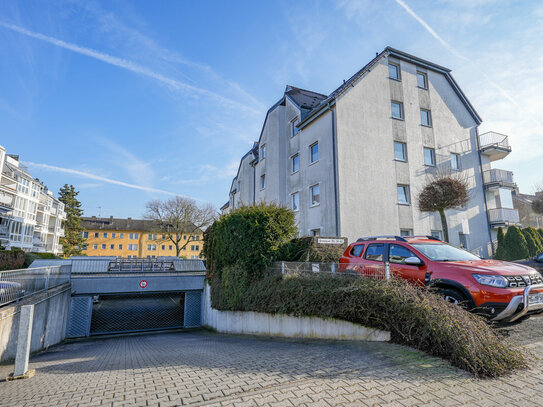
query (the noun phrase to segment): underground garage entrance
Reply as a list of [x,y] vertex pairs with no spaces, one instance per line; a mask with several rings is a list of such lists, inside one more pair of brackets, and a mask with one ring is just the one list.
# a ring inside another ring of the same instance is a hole
[[93,298],[90,335],[99,334],[146,331],[179,328],[184,328],[185,292],[173,293],[145,294],[105,295]]

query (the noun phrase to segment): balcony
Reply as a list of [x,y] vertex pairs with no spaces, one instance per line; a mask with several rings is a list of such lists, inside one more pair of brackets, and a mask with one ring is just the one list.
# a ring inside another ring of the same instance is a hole
[[13,203],[14,199],[14,195],[9,194],[7,193],[2,190],[0,190],[0,213],[4,213],[9,212],[14,209]]
[[505,227],[513,225],[517,225],[520,223],[518,210],[514,209],[502,208],[496,208],[494,209],[489,209],[488,212],[489,218],[489,222],[492,228]]
[[479,136],[480,140],[480,150],[482,155],[488,156],[490,161],[494,161],[503,159],[511,152],[511,148],[508,141],[508,136],[499,133],[491,132],[487,132]]
[[513,189],[517,187],[513,179],[513,172],[499,169],[492,169],[484,172],[483,175],[484,184],[486,189],[505,188]]

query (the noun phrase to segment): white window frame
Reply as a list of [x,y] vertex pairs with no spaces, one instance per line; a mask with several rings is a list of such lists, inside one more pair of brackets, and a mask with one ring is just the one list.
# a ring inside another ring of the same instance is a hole
[[[421,125],[425,127],[433,127],[432,120],[431,110],[427,109],[422,109],[421,107],[420,112]],[[426,114],[428,124],[423,123],[423,114]]]
[[[320,205],[321,201],[320,196],[321,198],[320,189],[320,184],[315,184],[309,187],[310,192],[309,196],[310,200],[310,207],[314,207]],[[318,188],[318,194],[314,194],[314,189],[317,188]],[[318,202],[315,203],[315,199],[313,198],[316,196],[318,196]]]
[[[407,154],[407,144],[404,142],[398,141],[394,141],[394,159],[397,161],[403,162],[407,162],[408,161]],[[404,158],[403,159],[396,157],[396,146],[397,144],[401,145]]]
[[[292,210],[296,212],[299,211],[300,207],[300,196],[299,191],[298,191],[291,194],[291,204]],[[295,200],[297,201],[295,207]]]
[[[391,118],[395,119],[396,120],[404,120],[404,107],[402,102],[392,100],[391,103]],[[400,117],[398,117],[394,116],[393,110],[392,107],[394,105],[398,105],[400,109]]]
[[[401,81],[401,73],[400,64],[395,62],[390,62],[389,60],[388,67],[389,75],[389,79],[392,79],[397,81]],[[391,76],[391,67],[394,67],[397,75],[397,77],[395,77]]]
[[[435,167],[436,165],[436,158],[435,149],[431,147],[423,147],[423,151],[424,163],[425,166]],[[430,151],[430,154],[432,162],[430,164],[426,162],[426,151]]]
[[[409,185],[405,184],[397,184],[397,196],[398,204],[403,205],[409,205],[411,204],[410,191]],[[402,202],[400,198],[400,194],[399,192],[400,188],[403,188],[405,194],[406,200],[406,202]]]
[[266,158],[267,151],[266,146],[266,144],[262,144],[260,148],[260,160],[262,160]]
[[[297,173],[299,171],[300,167],[300,158],[299,153],[297,153],[291,156],[291,174]],[[297,157],[297,167],[295,170],[295,160]]]
[[[309,146],[309,161],[310,165],[315,163],[319,161],[319,143],[318,141],[313,143]],[[316,155],[317,157],[314,161],[313,158],[313,147],[315,147],[317,148]]]
[[[451,153],[451,169],[454,171],[459,171],[461,170],[460,159],[460,154],[456,153]],[[455,168],[453,165],[453,157],[455,158],[456,166]]]
[[266,187],[266,174],[262,174],[260,178],[260,190],[264,190]]
[[291,137],[293,137],[297,135],[299,133],[300,129],[296,127],[297,123],[298,125],[300,121],[298,116],[297,116],[290,122],[291,130]]
[[[427,90],[428,88],[428,77],[427,73],[419,71],[417,71],[417,86],[418,88]],[[420,86],[419,81],[419,76],[423,78],[424,85],[422,86]]]

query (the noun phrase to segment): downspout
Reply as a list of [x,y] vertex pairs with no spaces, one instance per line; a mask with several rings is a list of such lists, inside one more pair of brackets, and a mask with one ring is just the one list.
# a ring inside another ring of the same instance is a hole
[[478,154],[479,164],[482,180],[482,185],[485,211],[487,220],[487,228],[491,245],[491,249],[492,257],[496,254],[495,253],[492,237],[488,207],[486,195],[486,191],[484,185],[484,175],[482,161],[481,153],[480,142],[478,131],[478,127],[475,128],[476,136],[476,141]]
[[330,101],[327,106],[327,110],[331,111],[332,117],[332,136],[333,158],[333,168],[334,186],[335,208],[335,222],[336,236],[339,237],[340,235],[340,228],[339,207],[338,184],[337,156],[336,143],[336,120],[335,111],[332,109]]
[[252,164],[253,170],[253,205],[256,204],[256,168],[255,164],[254,163]]

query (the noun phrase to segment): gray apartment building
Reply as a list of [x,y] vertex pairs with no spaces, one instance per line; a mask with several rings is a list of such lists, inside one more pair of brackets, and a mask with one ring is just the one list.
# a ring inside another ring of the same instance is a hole
[[491,162],[505,158],[511,151],[507,136],[491,132],[479,135],[478,128],[482,120],[452,76],[449,69],[406,53],[387,47],[365,66],[328,95],[288,86],[279,101],[268,110],[259,139],[241,160],[237,174],[232,183],[229,200],[221,209],[225,211],[260,202],[273,202],[292,208],[295,212],[300,235],[346,236],[351,242],[364,235],[431,235],[442,237],[441,224],[438,214],[420,212],[416,204],[416,196],[435,171],[458,172],[469,181],[470,189],[470,202],[464,209],[447,211],[451,243],[485,257],[490,256],[498,227],[519,223],[518,211],[513,208],[512,191],[515,187],[512,172],[491,168]]

